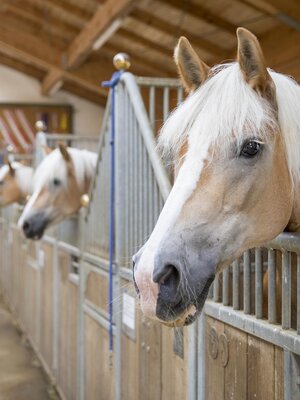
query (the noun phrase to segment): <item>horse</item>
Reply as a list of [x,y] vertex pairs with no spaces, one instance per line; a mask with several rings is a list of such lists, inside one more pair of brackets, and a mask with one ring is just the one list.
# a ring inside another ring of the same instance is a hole
[[261,47],[256,37],[245,28],[237,28],[237,61],[209,67],[199,58],[187,39],[182,36],[175,49],[174,56],[181,80],[188,93],[187,98],[170,116],[161,129],[159,143],[163,156],[172,156],[178,168],[178,173],[173,187],[153,231],[145,245],[133,257],[133,276],[143,314],[170,326],[183,326],[192,323],[202,310],[215,275],[249,249],[260,246],[274,238],[284,230],[300,232],[300,112],[300,87],[293,79],[267,68]]
[[29,195],[31,194],[32,190],[33,175],[34,171],[31,167],[22,164],[18,162],[12,162],[8,161],[8,163],[4,165],[0,168],[0,206],[3,207],[7,206],[16,202],[19,203],[24,203]]
[[34,175],[32,196],[26,205],[18,222],[18,226],[22,229],[26,237],[31,239],[38,240],[42,237],[46,228],[58,223],[77,212],[81,206],[81,196],[89,191],[96,167],[97,159],[97,154],[90,151],[67,147],[61,144],[54,150],[44,158],[37,168]]

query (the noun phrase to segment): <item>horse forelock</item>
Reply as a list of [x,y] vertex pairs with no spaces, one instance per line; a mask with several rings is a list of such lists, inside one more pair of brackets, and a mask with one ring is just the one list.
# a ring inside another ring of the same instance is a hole
[[[63,186],[67,186],[67,164],[60,152],[59,149],[55,149],[41,162],[36,171],[34,177],[34,191],[39,190],[50,182],[55,178],[61,180]],[[74,169],[75,178],[80,189],[84,189],[86,178],[91,179],[95,170],[97,157],[95,153],[85,150],[81,150],[74,148],[67,148],[72,160],[72,166]]]
[[228,149],[234,138],[240,146],[249,137],[256,137],[263,140],[277,132],[281,132],[285,146],[290,174],[295,179],[300,180],[300,158],[299,154],[300,142],[300,120],[299,115],[300,89],[296,82],[288,77],[268,70],[275,84],[277,97],[278,113],[274,112],[272,105],[253,90],[245,81],[237,63],[231,63],[214,67],[210,78],[193,93],[180,105],[171,114],[161,130],[158,145],[164,155],[176,159],[181,152],[182,147],[186,145],[188,151],[192,146],[200,149],[202,147],[215,149],[219,147],[224,151]]

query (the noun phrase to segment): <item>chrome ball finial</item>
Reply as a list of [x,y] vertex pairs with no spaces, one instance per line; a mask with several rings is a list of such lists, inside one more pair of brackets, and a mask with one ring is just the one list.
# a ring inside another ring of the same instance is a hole
[[89,198],[88,194],[83,194],[81,197],[80,202],[82,207],[86,207],[85,208],[89,206],[90,199]]
[[116,69],[119,70],[127,70],[129,69],[131,64],[129,55],[121,52],[121,53],[116,54],[113,59],[113,63]]
[[39,120],[37,122],[36,120],[35,127],[36,131],[41,132],[41,131],[44,132],[47,130],[46,124],[43,122],[45,121]]

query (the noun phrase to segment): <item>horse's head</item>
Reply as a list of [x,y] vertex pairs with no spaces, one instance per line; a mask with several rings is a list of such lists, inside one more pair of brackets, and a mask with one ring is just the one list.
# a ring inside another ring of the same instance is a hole
[[9,162],[2,166],[0,170],[0,206],[3,207],[16,202],[20,202],[24,201],[31,191],[32,186],[33,170],[29,167],[22,164],[18,162]]
[[[173,187],[150,238],[144,246],[134,257],[134,279],[140,296],[142,309],[146,315],[160,320],[170,325],[179,325],[191,323],[203,306],[215,274],[249,248],[261,245],[283,231],[290,219],[293,206],[293,161],[286,161],[293,158],[299,157],[291,146],[295,129],[282,134],[282,126],[291,127],[292,123],[283,114],[296,99],[284,93],[299,90],[294,82],[288,78],[267,70],[259,43],[249,31],[239,27],[237,32],[238,42],[238,63],[221,65],[211,69],[200,60],[186,39],[181,38],[175,51],[175,59],[184,85],[189,93],[188,97],[169,118],[161,132],[160,143],[165,152],[172,152],[177,160],[178,174]],[[295,173],[299,175],[299,168]]]
[[46,228],[59,222],[77,211],[81,205],[80,200],[82,195],[88,190],[88,186],[90,182],[91,171],[86,171],[86,163],[84,161],[87,152],[76,149],[70,148],[60,145],[59,148],[54,150],[45,157],[35,172],[33,193],[25,208],[19,220],[18,224],[23,230],[27,238],[36,239],[40,239]]

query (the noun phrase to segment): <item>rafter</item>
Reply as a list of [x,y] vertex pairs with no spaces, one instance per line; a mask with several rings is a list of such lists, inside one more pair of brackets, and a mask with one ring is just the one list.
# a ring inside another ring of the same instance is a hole
[[88,55],[92,50],[95,44],[102,36],[103,40],[100,44],[104,44],[109,38],[119,27],[123,18],[129,13],[137,2],[137,0],[107,0],[103,5],[99,6],[98,10],[90,21],[86,25],[68,48],[67,55],[68,60],[67,64],[68,68],[73,68],[79,65]]
[[236,34],[236,26],[230,22],[207,9],[197,4],[186,1],[178,0],[162,0],[162,2],[171,6],[194,17],[196,17],[204,21],[209,24],[214,26],[224,31],[234,35]]
[[136,9],[132,12],[131,16],[141,21],[154,28],[169,35],[175,36],[176,38],[180,36],[185,36],[197,47],[211,54],[216,57],[221,58],[225,58],[228,56],[228,52],[221,47],[188,31],[184,29],[180,29],[176,26],[171,24],[160,18],[140,9]]
[[[31,67],[32,68],[42,71],[45,73],[52,70],[53,66],[54,65],[29,53],[25,51],[8,44],[0,40],[0,54],[22,63]],[[81,86],[85,92],[91,92],[94,99],[97,95],[99,97],[99,101],[106,97],[107,91],[99,86],[96,85],[78,76],[68,72],[62,71],[64,75],[64,79],[69,82],[73,82],[76,86]]]

